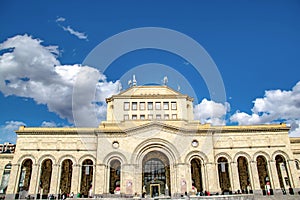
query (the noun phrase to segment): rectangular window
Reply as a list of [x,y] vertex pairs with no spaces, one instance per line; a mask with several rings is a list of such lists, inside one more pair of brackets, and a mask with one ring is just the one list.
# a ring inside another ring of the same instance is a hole
[[153,119],[153,114],[148,114],[148,119],[151,120]]
[[169,102],[163,102],[163,109],[165,110],[169,110]]
[[161,119],[161,115],[159,114],[157,114],[156,117],[156,119]]
[[132,120],[137,120],[137,115],[132,115]]
[[140,119],[143,120],[145,120],[145,115],[140,115]]
[[148,102],[148,110],[153,110],[153,102]]
[[128,102],[124,102],[124,110],[129,110],[130,108],[130,103]]
[[177,119],[177,114],[172,114],[172,119]]
[[164,117],[165,120],[168,120],[169,118],[169,114],[165,114]]
[[127,114],[124,115],[124,120],[129,120],[129,115]]
[[155,109],[157,110],[161,110],[161,102],[155,102]]
[[171,102],[171,109],[173,110],[177,110],[177,103],[175,102]]
[[140,102],[140,110],[145,110],[145,102]]
[[137,102],[132,102],[132,110],[137,110]]

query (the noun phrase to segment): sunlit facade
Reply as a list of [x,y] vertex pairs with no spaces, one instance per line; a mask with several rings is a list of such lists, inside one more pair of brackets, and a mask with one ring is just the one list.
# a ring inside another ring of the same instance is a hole
[[133,86],[128,89],[107,99],[107,121],[102,121],[98,128],[55,128],[27,127],[21,126],[17,132],[18,137],[15,152],[5,159],[4,154],[0,154],[0,179],[8,184],[1,184],[3,193],[7,199],[21,198],[31,196],[69,194],[98,197],[119,196],[177,197],[185,194],[194,195],[207,191],[213,194],[252,193],[258,195],[267,194],[266,185],[270,185],[270,195],[283,195],[284,190],[288,195],[297,194],[300,188],[300,138],[288,138],[289,129],[285,124],[271,125],[239,126],[212,126],[208,124],[202,124],[193,118],[193,99],[166,86]]

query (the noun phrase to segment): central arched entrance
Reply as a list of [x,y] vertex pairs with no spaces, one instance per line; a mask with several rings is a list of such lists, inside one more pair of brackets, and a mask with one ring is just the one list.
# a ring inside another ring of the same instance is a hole
[[150,152],[144,156],[143,161],[143,171],[142,175],[143,183],[143,193],[146,194],[151,197],[155,197],[164,195],[168,196],[171,194],[170,175],[170,169],[169,160],[166,155],[161,152],[157,151],[152,151]]

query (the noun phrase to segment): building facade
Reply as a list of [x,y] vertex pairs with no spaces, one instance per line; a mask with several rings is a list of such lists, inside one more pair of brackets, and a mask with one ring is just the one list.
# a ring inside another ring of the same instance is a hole
[[288,138],[289,129],[285,124],[271,125],[241,126],[212,126],[208,124],[203,124],[193,119],[193,99],[166,86],[134,86],[122,92],[107,99],[107,121],[102,121],[98,128],[55,128],[27,127],[21,126],[16,132],[18,136],[15,152],[6,158],[0,154],[1,169],[0,173],[1,179],[5,176],[8,183],[5,192],[6,198],[10,199],[41,195],[75,194],[79,193],[83,196],[109,196],[110,194],[128,196],[136,194],[142,196],[179,196],[186,193],[191,194],[207,191],[211,193],[226,194],[237,192],[261,194],[266,194],[269,186],[271,194],[282,195],[284,191],[288,194],[297,193],[300,189],[300,138]]

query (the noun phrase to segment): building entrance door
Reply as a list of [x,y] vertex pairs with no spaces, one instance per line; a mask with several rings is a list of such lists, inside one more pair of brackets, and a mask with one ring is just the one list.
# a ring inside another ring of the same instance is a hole
[[150,195],[152,198],[155,197],[160,196],[160,184],[151,184],[150,187]]
[[145,155],[143,159],[143,191],[147,196],[154,197],[162,195],[169,196],[171,192],[170,183],[170,170],[169,161],[167,157],[162,153],[158,151],[152,151]]

